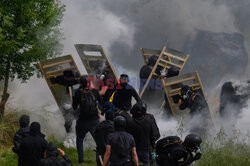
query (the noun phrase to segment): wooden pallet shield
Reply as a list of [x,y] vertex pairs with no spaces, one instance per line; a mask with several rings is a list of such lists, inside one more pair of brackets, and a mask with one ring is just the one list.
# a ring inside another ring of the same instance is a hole
[[72,99],[71,87],[68,91],[66,88],[67,87],[57,84],[52,84],[50,79],[52,75],[54,76],[58,76],[63,75],[63,71],[67,70],[71,70],[77,72],[80,76],[80,71],[79,71],[73,58],[72,55],[68,55],[64,56],[58,57],[57,58],[40,61],[38,64],[45,79],[54,98],[59,108],[60,108],[65,104],[70,104]]
[[109,59],[106,55],[102,46],[101,45],[81,44],[75,44],[75,47],[78,53],[87,72],[89,76],[97,78],[99,78],[101,74],[106,74],[106,76],[110,79],[117,79],[117,76],[111,63]]
[[[180,111],[177,104],[173,102],[173,96],[179,95],[181,88],[182,85],[187,85],[195,91],[198,91],[206,100],[206,96],[204,92],[204,87],[203,89],[202,83],[200,79],[199,73],[196,70],[196,72],[180,75],[162,80],[163,84],[164,91],[168,101],[171,111],[174,116],[182,113],[184,111]],[[210,115],[212,122],[213,122],[212,114],[210,110],[209,111]]]
[[[175,67],[179,68],[179,72],[181,72],[189,56],[188,54],[185,54],[176,50],[168,48],[165,45],[162,50],[155,50],[143,48],[140,49],[145,63],[147,64],[150,56],[154,55],[158,56],[158,59],[152,70],[152,71],[142,89],[140,92],[140,96],[142,99],[147,101],[148,95],[149,94],[145,94],[145,97],[144,94],[146,90],[147,92],[148,85],[152,83],[153,84],[158,84],[158,82],[162,83],[161,78],[155,72],[158,66],[161,66],[165,68],[165,69],[169,69],[171,67]],[[162,106],[164,102],[164,99],[162,99],[164,95],[163,89],[155,88],[159,90],[153,92],[149,92],[150,95],[154,94],[154,99],[156,99],[156,102],[152,102],[159,107],[160,107],[160,103]]]

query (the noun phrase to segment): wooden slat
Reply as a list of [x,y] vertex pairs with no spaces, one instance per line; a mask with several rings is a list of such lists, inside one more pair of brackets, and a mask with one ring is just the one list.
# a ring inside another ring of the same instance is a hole
[[97,60],[102,61],[106,61],[104,57],[91,57],[87,56],[89,57],[81,57],[82,60],[87,60],[96,61]]
[[[180,91],[182,89],[180,88],[175,88],[177,89],[173,89],[169,91],[168,92],[168,93],[172,93],[176,91]],[[192,84],[188,86],[190,87],[196,87],[201,85],[198,83],[196,84]]]
[[175,66],[179,68],[183,68],[181,66],[176,64],[169,61],[168,61],[161,59],[159,60],[167,64],[169,64]]
[[[173,92],[168,94],[170,95],[168,96],[174,96],[179,94],[176,92],[175,93]],[[198,90],[202,88],[200,86],[195,88],[194,89],[194,90]]]
[[52,71],[46,72],[47,75],[54,74],[54,73],[63,72],[63,71],[75,69],[75,68],[73,65],[72,67],[64,68]]
[[164,55],[166,55],[172,58],[177,59],[184,62],[186,60],[184,59],[179,57],[166,52],[164,52]]
[[70,58],[69,60],[65,60],[60,62],[55,63],[46,65],[43,66],[43,69],[45,69],[49,68],[63,64],[67,63],[71,63],[72,61]]
[[189,77],[191,78],[187,78],[180,80],[169,83],[166,83],[165,86],[170,86],[176,84],[185,82],[189,81],[194,80],[197,78],[195,77]]

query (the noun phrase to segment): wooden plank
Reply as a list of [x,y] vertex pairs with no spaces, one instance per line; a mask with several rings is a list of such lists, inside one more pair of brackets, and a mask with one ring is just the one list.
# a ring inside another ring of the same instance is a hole
[[167,61],[162,59],[159,61],[165,62],[163,63],[169,64],[175,66],[179,68],[183,68],[181,66],[176,64],[169,61]]
[[52,64],[44,65],[43,68],[44,69],[50,68],[56,66],[68,63],[71,63],[73,61],[70,59],[68,60],[66,60]]
[[116,79],[118,79],[118,78],[112,65],[104,50],[102,46],[101,47],[103,51],[104,56],[105,56],[108,63]]
[[75,66],[71,66],[73,67],[63,68],[57,70],[51,71],[46,72],[47,76],[48,75],[61,72],[68,70],[76,69]]
[[[181,86],[180,88],[173,89],[169,91],[168,92],[168,93],[172,93],[176,91],[180,91],[181,90]],[[193,84],[189,85],[189,87],[193,87],[200,86],[200,84],[198,82],[197,84]]]
[[[174,93],[169,93],[169,97],[170,95],[171,97],[179,94],[176,92],[172,92]],[[202,88],[200,86],[195,88],[194,89],[194,90],[198,90]]]
[[43,68],[40,62],[38,62],[38,64],[42,72],[42,73],[44,76],[48,86],[49,86],[50,91],[51,91],[54,98],[58,106],[59,108],[60,106],[59,101],[57,99],[52,88],[51,87],[49,81],[48,81],[46,73],[45,73]]
[[101,61],[106,61],[105,58],[101,57],[92,57],[88,56],[86,57],[81,57],[82,60],[94,61],[98,61],[96,60]]
[[176,81],[170,83],[166,83],[165,86],[171,86],[172,85],[181,83],[189,81],[194,80],[197,78],[195,77],[191,77],[189,78],[188,78]]
[[[172,103],[170,97],[167,92],[166,86],[164,86],[163,87],[164,91],[168,101],[171,111],[174,117],[176,115],[174,111],[173,107],[171,103]],[[163,79],[162,80],[162,84],[164,85],[165,83]]]
[[71,55],[64,55],[66,56],[62,56],[51,59],[45,60],[40,61],[41,66],[52,64],[66,60],[67,60],[71,59]]
[[164,55],[166,55],[170,57],[184,62],[186,60],[184,59],[179,57],[166,52],[164,52]]

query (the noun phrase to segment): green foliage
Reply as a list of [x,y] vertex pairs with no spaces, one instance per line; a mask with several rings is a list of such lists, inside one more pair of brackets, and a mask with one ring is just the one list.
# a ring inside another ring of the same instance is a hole
[[9,62],[10,68],[10,73],[9,77],[13,79],[17,76],[17,78],[24,81],[28,79],[33,75],[36,70],[34,63],[40,60],[46,59],[57,55],[61,53],[61,45],[60,41],[62,37],[60,30],[60,24],[62,20],[64,9],[64,5],[62,5],[60,0],[1,0],[0,3],[0,73],[0,80],[4,79],[4,75],[8,69],[7,65]]
[[0,120],[0,151],[1,151],[12,146],[13,145],[12,141],[15,133],[18,129],[19,128],[18,115],[15,113],[8,113],[1,119]]

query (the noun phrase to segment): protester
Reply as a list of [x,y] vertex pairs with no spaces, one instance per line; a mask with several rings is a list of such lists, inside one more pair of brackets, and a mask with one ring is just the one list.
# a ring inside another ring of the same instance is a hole
[[[59,148],[57,148],[57,147],[54,143],[50,142],[47,146],[45,153],[45,159],[42,159],[41,162],[41,166],[72,166],[71,160],[69,158],[65,153],[64,151]],[[58,158],[58,156],[60,156],[63,158]]]
[[95,139],[97,147],[96,152],[96,158],[97,166],[101,166],[103,163],[104,156],[106,149],[107,139],[108,135],[114,132],[114,125],[113,120],[115,116],[115,112],[111,110],[109,110],[105,112],[105,118],[106,120],[101,122],[96,128],[94,134]]
[[202,143],[202,139],[198,136],[194,134],[189,134],[185,139],[183,144],[182,141],[178,136],[169,136],[159,140],[156,145],[156,153],[157,155],[156,162],[158,166],[189,166],[193,162],[200,159],[201,157],[201,149],[200,144]]
[[20,165],[20,159],[19,154],[21,141],[26,137],[29,136],[29,129],[30,117],[27,115],[22,115],[19,120],[20,129],[16,132],[13,139],[14,147],[13,146],[12,151],[18,155],[18,166]]
[[132,97],[134,97],[134,98],[137,102],[141,102],[141,100],[138,94],[134,88],[130,85],[128,83],[129,78],[127,74],[121,74],[120,79],[119,85],[118,83],[110,94],[113,94],[109,97],[113,98],[112,102],[117,109],[125,111],[129,111],[132,107],[131,101],[132,103]]
[[150,151],[150,146],[154,147],[155,142],[160,136],[158,128],[153,119],[145,117],[145,110],[140,103],[136,103],[133,107],[130,112],[132,115],[132,119],[130,119],[127,115],[126,118],[128,123],[127,126],[127,131],[131,134],[133,135],[136,145],[137,153],[139,161],[143,163],[143,165],[149,165],[151,150]]
[[44,153],[47,146],[47,142],[42,135],[40,129],[41,128],[39,123],[37,122],[32,122],[30,126],[30,129],[29,136],[26,137],[21,141],[19,153],[20,162],[20,166],[38,166],[41,164],[41,160],[44,156]]
[[195,132],[196,134],[203,135],[206,133],[206,130],[209,125],[207,124],[211,123],[209,115],[209,108],[207,103],[203,95],[198,91],[194,91],[187,85],[183,85],[181,88],[181,94],[179,95],[178,108],[179,106],[180,110],[183,110],[187,108],[190,110],[190,114],[191,118],[189,125],[190,125],[191,131],[193,133]]
[[96,89],[91,89],[89,84],[88,83],[86,74],[85,76],[81,76],[79,82],[80,82],[80,86],[78,90],[77,90],[73,99],[73,103],[72,106],[74,110],[77,110],[79,106],[79,110],[80,114],[76,124],[76,136],[77,136],[76,140],[78,155],[78,160],[79,164],[83,164],[84,163],[83,150],[83,141],[87,133],[90,132],[93,137],[94,128],[95,129],[99,122],[98,110],[97,105],[98,107],[98,103],[101,103],[101,97]]
[[117,116],[114,120],[114,124],[115,132],[111,133],[108,137],[107,141],[106,150],[104,157],[104,162],[103,166],[107,166],[109,160],[110,162],[110,166],[133,166],[134,162],[134,166],[138,166],[138,158],[137,156],[135,142],[133,136],[128,133],[125,131],[126,125],[126,120],[125,118],[121,116]]

